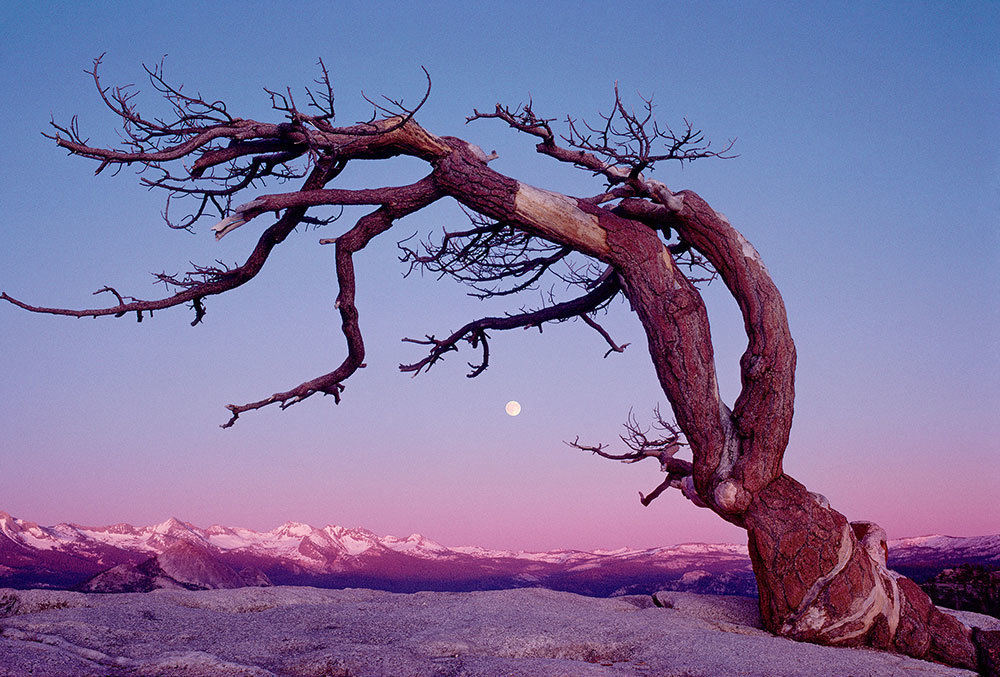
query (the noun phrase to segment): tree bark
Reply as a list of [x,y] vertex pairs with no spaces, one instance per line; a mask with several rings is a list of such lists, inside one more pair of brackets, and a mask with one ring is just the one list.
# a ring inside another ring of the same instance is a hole
[[[650,353],[662,386],[693,449],[695,485],[703,502],[724,519],[746,528],[763,624],[771,632],[802,641],[841,646],[867,646],[972,669],[978,666],[972,630],[936,609],[919,586],[886,568],[886,533],[870,522],[850,523],[820,495],[811,492],[782,471],[782,460],[791,428],[795,354],[782,299],[755,249],[695,193],[683,191],[683,208],[675,212],[647,202],[624,201],[621,211],[648,222],[674,227],[716,267],[742,311],[749,344],[741,360],[743,387],[732,413],[720,402],[713,378],[697,378],[700,369],[712,359],[706,320],[701,312],[688,313],[690,290],[669,280],[659,284],[654,293],[629,296],[649,339]],[[628,287],[668,277],[669,259],[648,256],[636,271],[625,266]],[[678,337],[679,316],[691,317],[698,326]],[[702,363],[677,348],[679,344],[701,346]],[[627,237],[625,247],[635,248],[640,237]]]

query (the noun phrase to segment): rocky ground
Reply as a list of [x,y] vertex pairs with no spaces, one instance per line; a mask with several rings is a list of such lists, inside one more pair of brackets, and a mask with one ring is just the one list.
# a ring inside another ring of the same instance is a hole
[[[161,590],[156,592],[103,595],[57,591],[0,589],[0,676],[224,675],[373,676],[385,675],[542,676],[636,675],[641,676],[780,676],[851,675],[855,677],[966,675],[970,672],[874,651],[813,646],[774,637],[760,629],[755,599],[671,592],[657,594],[665,608],[655,606],[648,595],[605,599],[537,589],[457,593],[433,592],[402,594],[359,589],[331,590],[301,587],[278,587],[203,591]],[[978,625],[1000,629],[1000,620],[965,613]]]

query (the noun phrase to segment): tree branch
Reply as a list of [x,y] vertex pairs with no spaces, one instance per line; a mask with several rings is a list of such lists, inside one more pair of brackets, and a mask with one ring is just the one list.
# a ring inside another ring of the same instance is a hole
[[612,338],[609,334],[603,327],[587,314],[579,316],[586,324],[596,330],[605,340],[610,346],[609,350],[605,353],[604,358],[606,358],[613,352],[622,353],[630,344],[626,343],[619,346]]
[[480,364],[468,363],[472,371],[466,375],[470,378],[480,375],[489,365],[489,351],[487,330],[507,330],[517,328],[539,327],[546,322],[563,320],[578,316],[583,317],[611,299],[621,290],[616,275],[606,275],[601,283],[590,292],[575,299],[533,311],[505,317],[486,317],[468,323],[445,339],[439,340],[429,334],[424,340],[404,338],[405,342],[431,346],[428,356],[415,363],[399,365],[402,372],[412,372],[414,376],[443,358],[445,353],[457,350],[458,342],[465,340],[474,348],[482,346],[483,358]]
[[[571,247],[555,245],[526,233],[505,222],[497,222],[467,212],[475,227],[464,231],[445,232],[439,244],[422,243],[423,254],[405,244],[409,238],[397,243],[403,254],[399,260],[409,264],[408,275],[418,268],[442,276],[448,276],[471,287],[475,291],[470,294],[480,298],[511,295],[530,288],[558,263],[565,261],[572,252]],[[505,288],[501,286],[502,282],[511,279],[521,280]],[[559,275],[565,281],[569,281],[566,277]]]
[[[94,309],[72,309],[32,306],[9,296],[5,293],[0,293],[0,298],[31,312],[78,317],[95,317],[112,315],[119,318],[130,312],[136,312],[140,322],[143,313],[172,307],[191,302],[196,312],[195,325],[204,317],[203,299],[207,296],[220,294],[240,286],[251,280],[260,272],[274,247],[282,242],[302,220],[307,212],[305,206],[288,209],[280,219],[262,233],[254,249],[243,265],[225,271],[219,270],[204,281],[190,284],[184,290],[165,298],[147,301],[134,299],[128,303],[115,291],[119,304],[113,307]],[[322,186],[335,169],[316,167],[304,184],[305,188]],[[114,291],[106,287],[100,291]]]
[[483,113],[477,110],[466,121],[494,118],[502,120],[514,129],[543,139],[535,146],[538,152],[603,176],[611,186],[638,178],[644,170],[653,168],[657,162],[673,160],[683,163],[705,158],[731,158],[736,156],[728,154],[736,143],[733,139],[720,151],[712,150],[710,142],[705,141],[704,134],[685,119],[683,128],[677,133],[667,125],[661,126],[653,116],[654,105],[652,99],[641,97],[643,104],[641,112],[627,109],[620,96],[617,83],[615,83],[612,113],[600,115],[604,123],[599,127],[592,127],[584,121],[581,125],[569,117],[565,118],[570,133],[561,137],[570,148],[559,146],[549,124],[555,120],[537,116],[533,110],[531,101],[514,109],[497,104],[494,113]]
[[[568,446],[612,460],[617,460],[623,463],[634,463],[653,457],[659,461],[661,471],[667,473],[666,477],[649,495],[639,494],[641,503],[646,507],[668,488],[673,487],[679,489],[691,500],[703,506],[691,483],[694,468],[691,462],[674,457],[678,450],[687,443],[681,441],[681,432],[676,425],[663,419],[658,406],[654,410],[655,418],[651,428],[641,429],[631,410],[625,423],[626,433],[619,437],[631,451],[620,454],[605,452],[605,444],[591,445],[580,444],[578,436],[573,442],[565,442]],[[665,435],[649,438],[650,429],[665,431]]]
[[337,369],[287,390],[257,401],[241,405],[230,404],[231,419],[221,427],[232,427],[242,413],[277,403],[282,410],[317,393],[334,396],[335,402],[339,403],[344,381],[364,365],[365,348],[358,321],[358,311],[355,305],[356,281],[352,255],[362,249],[376,236],[390,228],[394,220],[425,207],[440,198],[442,194],[429,177],[393,193],[394,200],[358,220],[354,227],[336,239],[335,252],[337,277],[340,290],[335,305],[341,314],[343,332],[348,346],[348,354]]
[[[644,505],[649,505],[661,494],[671,487],[681,490],[687,498],[701,507],[705,505],[697,493],[692,482],[694,471],[694,463],[673,457],[686,442],[681,441],[682,434],[677,425],[664,419],[658,404],[653,411],[654,417],[652,425],[647,428],[642,428],[630,410],[625,423],[625,434],[619,436],[630,451],[623,454],[614,454],[604,451],[607,447],[603,444],[592,445],[580,444],[580,437],[565,444],[582,451],[587,451],[600,457],[624,463],[636,463],[651,457],[660,461],[660,471],[667,473],[666,478],[648,494],[639,493],[639,501]],[[649,436],[650,430],[661,430],[665,434],[654,437]]]

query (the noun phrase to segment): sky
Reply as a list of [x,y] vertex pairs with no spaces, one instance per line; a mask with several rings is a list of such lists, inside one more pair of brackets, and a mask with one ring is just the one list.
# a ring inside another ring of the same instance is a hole
[[[102,52],[107,84],[137,83],[142,108],[159,104],[140,67],[165,57],[167,79],[227,104],[236,117],[276,120],[262,87],[303,90],[322,57],[332,76],[340,125],[369,117],[362,93],[419,101],[427,68],[434,88],[417,121],[435,134],[460,136],[500,155],[490,166],[525,183],[584,197],[601,191],[599,180],[534,152],[534,141],[491,120],[465,124],[473,110],[531,100],[540,116],[594,120],[611,105],[614,83],[631,102],[653,95],[663,122],[690,120],[718,145],[734,139],[737,158],[661,167],[653,175],[674,190],[693,189],[727,217],[759,250],[785,299],[798,354],[796,413],[784,469],[853,520],[876,520],[893,537],[938,533],[960,536],[1000,532],[996,484],[1000,474],[1000,132],[1000,4],[993,2],[782,3],[778,2],[488,3],[246,2],[232,3],[5,3],[0,10],[0,94],[5,150],[0,155],[0,291],[39,305],[93,307],[91,292],[106,285],[145,299],[161,294],[150,273],[187,271],[190,262],[243,261],[267,221],[259,219],[216,243],[205,222],[192,234],[169,230],[161,220],[163,196],[145,191],[132,169],[93,176],[94,163],[64,154],[42,135],[51,117],[65,124],[73,115],[94,144],[114,144],[117,121],[101,105],[85,69]],[[152,524],[174,516],[203,527],[216,523],[267,530],[287,521],[366,527],[382,535],[420,533],[445,544],[526,549],[648,547],[685,542],[744,542],[744,533],[671,491],[644,508],[637,498],[662,480],[655,462],[622,465],[569,448],[565,440],[614,443],[630,410],[642,421],[664,403],[637,319],[619,302],[601,321],[628,350],[605,358],[602,338],[580,322],[493,335],[491,367],[475,380],[464,375],[478,355],[467,348],[415,379],[396,369],[424,355],[401,337],[450,332],[468,320],[537,302],[545,287],[514,303],[480,302],[452,281],[403,274],[395,242],[464,225],[455,205],[440,205],[406,218],[356,257],[360,317],[368,364],[347,382],[342,404],[318,396],[288,409],[247,413],[228,431],[226,404],[254,401],[334,368],[346,353],[336,313],[332,247],[320,247],[364,212],[289,237],[253,283],[208,301],[205,322],[192,329],[190,309],[165,311],[148,320],[39,317],[4,304],[0,317],[0,510],[43,524]],[[736,305],[718,282],[706,288],[723,398],[731,404],[739,390],[738,360],[746,342]],[[352,164],[338,182],[345,187],[400,184],[427,173],[422,163],[406,159]],[[520,416],[504,413],[509,399],[522,403]]]

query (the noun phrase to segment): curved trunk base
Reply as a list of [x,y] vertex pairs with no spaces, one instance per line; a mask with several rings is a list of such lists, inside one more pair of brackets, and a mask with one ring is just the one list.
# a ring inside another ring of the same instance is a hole
[[825,498],[810,491],[787,475],[780,476],[757,494],[745,515],[749,541],[749,552],[758,584],[760,608],[764,626],[773,633],[800,641],[839,646],[866,646],[971,669],[980,667],[972,630],[951,616],[938,610],[917,584],[887,569],[885,531],[870,522],[849,523],[843,515],[831,508]]

